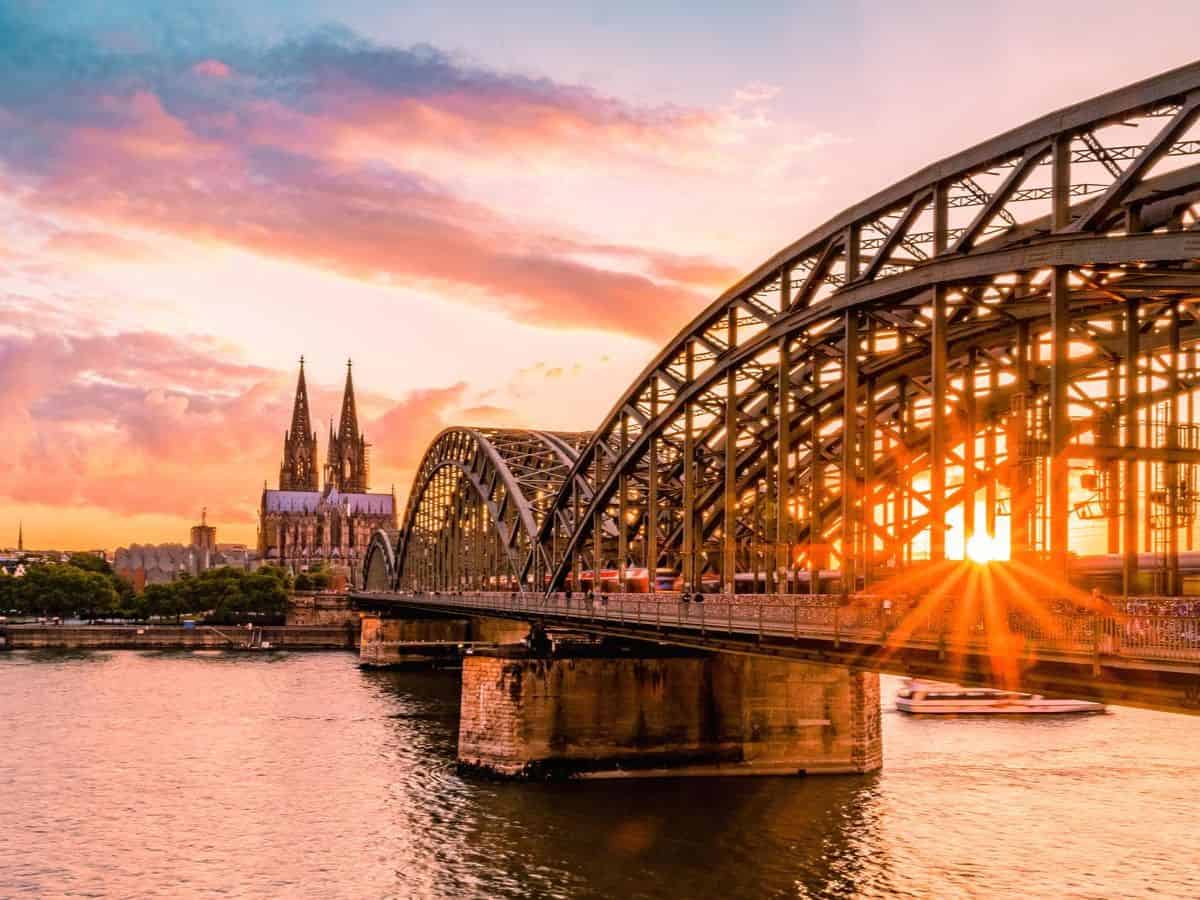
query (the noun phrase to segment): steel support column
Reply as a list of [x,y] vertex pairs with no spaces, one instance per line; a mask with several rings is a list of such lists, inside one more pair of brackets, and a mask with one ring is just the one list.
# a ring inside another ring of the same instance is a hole
[[946,411],[948,369],[947,348],[947,313],[946,290],[942,284],[933,288],[932,306],[931,347],[931,383],[929,477],[930,497],[929,510],[930,532],[930,559],[936,561],[946,559],[946,475],[945,468],[948,433]]
[[842,420],[841,511],[841,546],[842,592],[844,596],[856,590],[857,568],[856,550],[857,534],[857,504],[859,423],[857,410],[859,378],[858,354],[859,346],[859,313],[853,310],[846,313],[844,319],[844,346],[842,366],[843,413]]
[[[737,389],[736,371],[731,368],[726,378],[726,393],[724,411],[724,466],[722,546],[722,578],[725,592],[731,594],[735,592],[737,521],[738,499],[737,492],[737,472],[736,468],[738,424]],[[728,345],[732,351],[737,345],[738,311],[736,306],[730,309],[728,316]]]
[[1032,408],[1031,357],[1031,336],[1029,322],[1020,322],[1018,326],[1014,351],[1017,389],[1006,441],[1010,483],[1010,510],[1011,556],[1015,559],[1027,557],[1032,549],[1031,519],[1035,506],[1032,481],[1030,477],[1029,418]]
[[[777,402],[776,491],[775,541],[776,549],[774,564],[781,582],[780,590],[786,594],[790,588],[788,573],[791,566],[790,558],[792,502],[790,465],[791,367],[790,343],[787,337],[780,339],[777,378]],[[784,280],[786,284],[789,276],[785,271]]]
[[[651,593],[654,590],[658,560],[658,482],[659,478],[658,465],[658,437],[652,436],[648,443],[647,499],[646,506],[645,563],[649,573]],[[658,383],[656,379],[650,385],[650,403],[652,419],[657,417],[659,410]]]
[[[699,589],[696,542],[696,512],[695,508],[696,486],[696,454],[694,429],[694,404],[690,402],[685,405],[684,415],[683,504],[683,549],[682,574],[684,591],[693,591]],[[695,378],[695,344],[689,341],[685,351],[685,366],[686,378],[689,383]]]
[[1051,471],[1049,483],[1049,507],[1050,513],[1049,546],[1053,573],[1065,583],[1067,578],[1069,543],[1069,462],[1066,453],[1071,431],[1068,391],[1069,380],[1070,311],[1069,268],[1056,265],[1051,277],[1051,369],[1049,403],[1050,435],[1049,450]]
[[976,459],[977,409],[975,373],[978,362],[978,353],[973,347],[968,353],[967,365],[963,377],[963,410],[965,417],[963,452],[963,540],[964,554],[968,543],[976,532],[976,508],[977,474]]
[[[1179,562],[1179,547],[1181,511],[1179,473],[1179,463],[1169,462],[1165,466],[1167,494],[1167,537],[1166,548],[1167,590],[1170,595],[1177,596],[1181,593]],[[1168,450],[1178,449],[1180,428],[1179,413],[1179,401],[1180,385],[1179,370],[1181,358],[1180,323],[1179,304],[1173,303],[1169,314],[1168,399],[1166,446]]]
[[[820,576],[821,564],[825,562],[826,550],[824,544],[822,506],[824,499],[824,461],[821,447],[820,418],[818,408],[813,405],[810,425],[811,435],[810,490],[809,505],[809,590],[813,595],[821,592]],[[814,381],[818,380],[814,374]]]

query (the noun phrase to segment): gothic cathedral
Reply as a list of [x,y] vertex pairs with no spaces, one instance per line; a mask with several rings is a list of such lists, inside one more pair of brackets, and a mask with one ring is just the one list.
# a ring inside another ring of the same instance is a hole
[[323,490],[318,488],[317,439],[310,417],[303,357],[301,360],[291,425],[285,436],[278,491],[264,487],[260,511],[259,552],[264,560],[296,572],[326,564],[353,574],[359,569],[372,533],[379,529],[396,531],[397,513],[394,494],[369,493],[369,445],[359,430],[350,362],[348,367],[339,423],[335,432],[331,420]]

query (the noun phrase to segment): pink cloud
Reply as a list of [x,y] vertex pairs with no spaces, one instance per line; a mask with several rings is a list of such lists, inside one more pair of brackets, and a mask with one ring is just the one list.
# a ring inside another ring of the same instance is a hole
[[[63,518],[103,511],[117,517],[165,515],[190,519],[205,505],[216,520],[247,531],[256,521],[258,492],[264,480],[275,484],[284,431],[290,420],[295,375],[233,361],[225,347],[210,340],[145,332],[98,336],[67,336],[45,333],[0,337],[0,432],[5,433],[6,451],[0,458],[0,501],[62,507]],[[466,395],[465,384],[411,393],[397,399],[365,391],[359,393],[363,430],[376,449],[376,489],[387,490],[390,478],[405,490],[430,438],[452,420]],[[341,389],[309,381],[310,404],[318,423],[339,409]],[[324,453],[325,430],[319,423],[318,436]]]
[[154,254],[149,248],[135,241],[114,234],[92,231],[67,230],[54,233],[46,240],[45,248],[48,252],[70,258],[85,260],[145,261],[153,258]]
[[202,76],[222,79],[229,77],[231,73],[231,69],[227,64],[215,59],[207,59],[193,65],[191,71],[196,74]]
[[452,411],[460,407],[466,395],[467,385],[460,382],[452,386],[414,391],[370,421],[365,428],[369,440],[373,446],[373,458],[392,471],[410,472],[415,469],[432,438],[449,424],[449,417]]
[[122,226],[155,230],[198,241],[238,246],[268,256],[326,268],[356,278],[459,288],[455,297],[549,327],[603,329],[659,339],[668,335],[703,304],[714,279],[731,271],[714,262],[623,248],[619,254],[643,263],[644,273],[581,262],[575,256],[593,250],[593,245],[541,234],[455,196],[412,174],[343,166],[313,157],[283,160],[284,172],[264,171],[254,154],[239,145],[202,139],[154,95],[139,92],[123,100],[108,98],[105,104],[118,126],[76,128],[64,141],[63,154],[53,175],[40,181],[29,203]]
[[603,159],[611,163],[613,157],[654,158],[663,166],[677,165],[703,148],[711,150],[718,133],[729,124],[720,114],[697,110],[635,111],[585,91],[565,92],[561,95],[533,96],[519,92],[481,94],[469,91],[442,93],[432,97],[396,97],[340,81],[321,85],[314,97],[316,112],[336,152],[349,158],[390,153],[406,156],[416,150],[462,154],[476,153],[483,146],[489,153],[532,152],[542,159],[549,155],[592,162]]

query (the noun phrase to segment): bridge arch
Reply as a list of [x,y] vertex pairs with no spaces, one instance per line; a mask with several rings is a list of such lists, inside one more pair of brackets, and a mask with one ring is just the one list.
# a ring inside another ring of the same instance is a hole
[[575,462],[575,454],[587,435],[514,429],[454,428],[445,429],[430,445],[415,476],[396,550],[396,584],[403,588],[452,589],[458,587],[516,587],[526,559],[534,551],[533,539],[549,506]]
[[362,586],[366,591],[386,591],[394,588],[396,579],[395,546],[398,532],[379,529],[372,533],[363,561]]

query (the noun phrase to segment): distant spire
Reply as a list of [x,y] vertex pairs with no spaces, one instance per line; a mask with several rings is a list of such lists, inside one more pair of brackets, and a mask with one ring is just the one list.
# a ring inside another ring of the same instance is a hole
[[304,357],[300,356],[300,366],[290,433],[291,437],[300,437],[307,438],[312,431],[310,418],[304,367]]
[[326,471],[326,484],[332,484],[343,493],[367,492],[369,478],[367,456],[367,445],[359,431],[352,373],[352,360],[347,359],[347,373],[342,406],[337,431],[331,433]]
[[24,551],[23,540],[23,520],[19,520],[18,543],[18,551]]
[[352,376],[352,360],[347,360],[347,374],[338,433],[339,439],[344,442],[348,437],[353,441],[357,441],[358,435],[358,428],[355,397]]
[[201,526],[206,526],[206,513],[207,511],[206,506],[202,508]]
[[282,490],[316,491],[318,478],[316,435],[313,429],[310,415],[304,367],[304,357],[301,356],[291,427],[285,435],[283,458],[281,464],[279,485]]

